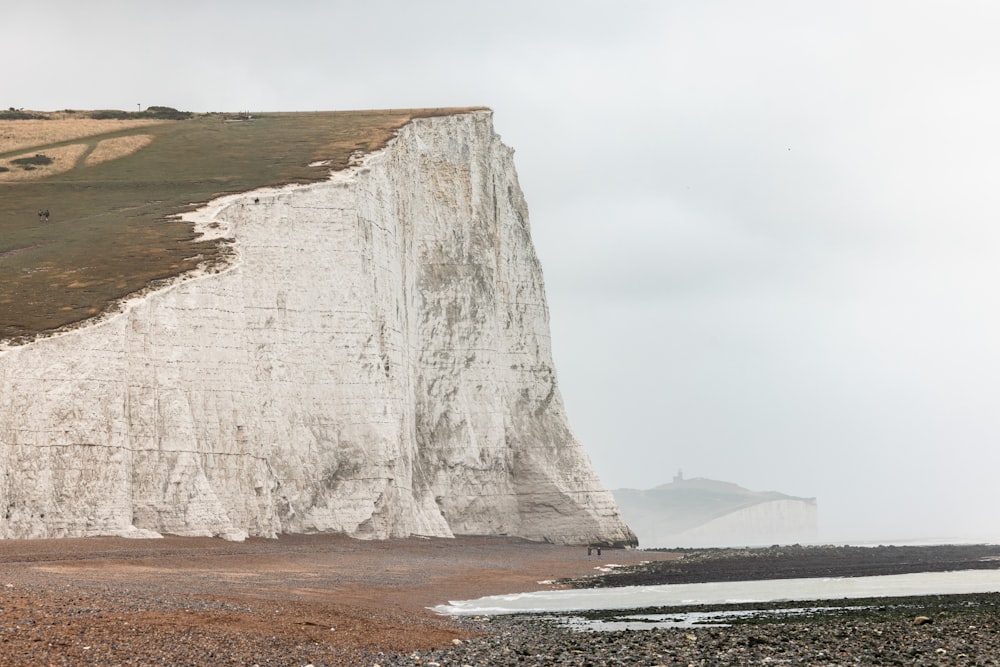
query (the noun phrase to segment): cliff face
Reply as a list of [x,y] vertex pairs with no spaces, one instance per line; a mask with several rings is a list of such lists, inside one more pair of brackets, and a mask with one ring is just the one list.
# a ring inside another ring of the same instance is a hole
[[551,361],[544,287],[529,235],[527,212],[509,150],[494,133],[489,111],[413,121],[387,148],[327,182],[227,197],[201,213],[203,229],[232,239],[234,260],[219,272],[187,277],[126,304],[123,312],[92,325],[0,353],[0,538],[163,533],[240,537],[331,530],[371,539],[411,535],[505,534],[570,543],[635,541],[567,425]]
[[[678,534],[658,537],[658,546],[697,547],[769,546],[776,544],[790,544],[804,542],[814,542],[817,538],[817,504],[803,499],[785,499],[768,501],[740,509]],[[644,540],[643,545],[653,546]]]

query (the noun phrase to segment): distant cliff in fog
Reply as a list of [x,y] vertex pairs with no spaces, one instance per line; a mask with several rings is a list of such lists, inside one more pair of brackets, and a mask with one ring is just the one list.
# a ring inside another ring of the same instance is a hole
[[775,492],[755,492],[731,483],[699,478],[684,480],[679,474],[673,482],[648,490],[620,489],[612,491],[623,517],[636,534],[642,547],[698,547],[751,546],[814,541],[817,535],[817,504],[815,498],[798,498]]

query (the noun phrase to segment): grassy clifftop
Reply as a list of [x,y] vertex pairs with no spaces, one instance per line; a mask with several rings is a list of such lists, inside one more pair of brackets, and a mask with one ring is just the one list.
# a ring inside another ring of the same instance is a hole
[[220,256],[219,243],[196,241],[191,225],[175,217],[223,193],[245,191],[264,186],[325,180],[330,170],[345,168],[353,152],[381,149],[397,129],[414,118],[459,113],[472,109],[406,110],[255,114],[252,118],[234,114],[202,114],[171,121],[162,114],[68,112],[19,114],[17,118],[0,118],[0,341],[20,341],[94,317],[124,297]]

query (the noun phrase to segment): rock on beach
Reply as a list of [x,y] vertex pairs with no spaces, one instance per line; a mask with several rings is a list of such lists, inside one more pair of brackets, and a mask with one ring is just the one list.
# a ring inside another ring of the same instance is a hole
[[575,666],[618,665],[666,665],[731,666],[779,664],[816,665],[1000,665],[1000,635],[993,610],[978,610],[942,615],[934,623],[915,627],[910,618],[883,619],[831,618],[807,622],[787,622],[714,627],[672,628],[602,632],[575,631],[553,621],[541,621],[536,618],[498,618],[468,622],[484,635],[466,640],[461,646],[399,656],[381,656],[379,663],[384,667],[438,664],[445,665],[562,665]]

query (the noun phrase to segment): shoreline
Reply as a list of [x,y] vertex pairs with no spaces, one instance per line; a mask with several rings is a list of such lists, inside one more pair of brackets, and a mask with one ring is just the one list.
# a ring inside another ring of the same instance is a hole
[[[697,604],[618,610],[516,613],[485,618],[458,617],[484,634],[452,648],[402,656],[379,663],[383,667],[399,667],[423,664],[511,665],[532,664],[589,665],[689,665],[736,666],[766,664],[840,665],[853,664],[1000,665],[1000,592],[760,602]],[[917,573],[946,571],[971,565],[973,569],[998,570],[997,545],[943,545],[912,547],[793,547],[681,550],[682,560],[658,561],[620,569],[596,577],[565,582],[578,588],[597,589],[612,586],[641,586],[685,582],[729,584],[755,576],[774,581],[809,576],[816,578],[849,578],[901,572]],[[995,589],[1000,591],[1000,572]]]
[[[606,630],[597,632],[575,629],[560,615],[507,616],[467,620],[468,627],[478,629],[482,634],[450,648],[390,656],[376,662],[381,667],[409,667],[415,665],[570,665],[580,667],[595,665],[690,665],[724,667],[777,664],[839,666],[848,665],[1000,665],[1000,593],[981,595],[932,596],[906,598],[898,602],[874,597],[846,609],[835,603],[800,613],[776,607],[741,619],[721,618],[717,607],[701,610],[712,620],[730,623]],[[633,626],[642,624],[642,616],[629,616]],[[613,622],[621,619],[609,615],[601,620]],[[800,607],[810,603],[791,603]]]
[[875,576],[961,570],[1000,569],[1000,545],[989,544],[943,545],[894,545],[867,547],[832,545],[787,545],[753,548],[681,549],[668,552],[681,558],[675,561],[655,561],[633,567],[621,568],[600,577],[567,582],[574,587],[585,588],[594,587],[702,583],[716,582],[810,578]]
[[[937,658],[936,648],[968,656],[973,636],[982,656],[1000,655],[1000,633],[993,628],[999,603],[989,596],[930,596],[894,615],[828,615],[733,626],[579,633],[561,626],[552,615],[484,618],[439,616],[428,608],[447,601],[566,587],[574,580],[595,584],[626,572],[599,572],[613,563],[638,572],[649,559],[668,571],[681,565],[680,553],[610,549],[588,557],[586,549],[500,537],[414,538],[370,542],[325,533],[230,542],[215,538],[165,537],[161,539],[85,538],[0,541],[0,654],[7,665],[69,664],[74,665],[376,665],[386,667],[429,663],[483,665],[528,664],[606,664],[614,655],[619,664],[756,664],[769,656],[812,664],[839,664],[847,658],[816,657],[835,644],[868,665],[887,662],[892,650],[922,646]],[[952,546],[927,551],[942,561],[956,556]],[[912,625],[917,614],[934,618],[930,625]],[[887,646],[876,660],[872,643],[877,639]],[[755,550],[740,550],[745,558],[761,557]],[[724,551],[703,550],[717,557]],[[867,548],[858,557],[873,555]]]

